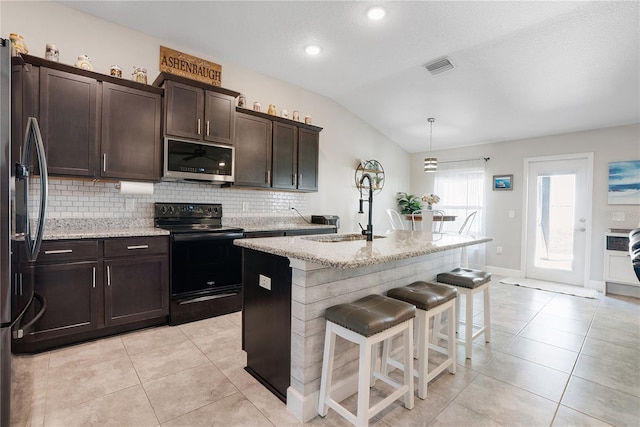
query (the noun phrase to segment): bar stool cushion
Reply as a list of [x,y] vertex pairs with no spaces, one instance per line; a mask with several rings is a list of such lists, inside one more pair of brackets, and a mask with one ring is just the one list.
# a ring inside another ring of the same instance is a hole
[[415,307],[411,304],[381,295],[373,294],[350,303],[335,305],[326,309],[325,314],[325,319],[366,337],[369,337],[415,317]]
[[449,272],[437,274],[437,282],[444,283],[455,286],[473,289],[491,281],[491,274],[485,271],[466,268],[457,268]]
[[415,305],[420,310],[428,311],[457,297],[457,290],[448,287],[423,281],[416,281],[406,286],[392,289],[387,292],[387,296]]

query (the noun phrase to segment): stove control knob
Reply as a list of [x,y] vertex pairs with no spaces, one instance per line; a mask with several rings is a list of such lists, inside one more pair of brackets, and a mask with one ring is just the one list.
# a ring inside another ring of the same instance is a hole
[[218,214],[219,209],[218,208],[217,206],[216,206],[212,208],[214,214]]
[[170,205],[168,209],[169,214],[174,214],[174,207]]
[[161,215],[165,215],[167,211],[166,205],[165,207],[164,205],[160,207],[160,211]]
[[207,209],[207,213],[210,214],[214,211],[214,207],[213,209],[210,205]]

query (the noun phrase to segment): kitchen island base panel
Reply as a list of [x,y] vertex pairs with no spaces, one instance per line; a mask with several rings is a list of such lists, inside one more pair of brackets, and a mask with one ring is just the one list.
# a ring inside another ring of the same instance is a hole
[[[287,391],[287,406],[289,411],[302,421],[307,421],[315,417],[317,413],[325,329],[324,324],[324,312],[327,307],[356,300],[370,294],[384,294],[391,288],[403,286],[418,280],[435,281],[435,276],[442,271],[448,271],[459,266],[461,248],[449,250],[391,262],[350,269],[338,269],[290,258],[290,264],[292,271],[291,332],[291,374],[290,385]],[[357,346],[343,341],[337,345],[334,366],[334,378],[341,379],[333,386],[336,400],[349,397],[357,391],[357,379],[358,357]]]

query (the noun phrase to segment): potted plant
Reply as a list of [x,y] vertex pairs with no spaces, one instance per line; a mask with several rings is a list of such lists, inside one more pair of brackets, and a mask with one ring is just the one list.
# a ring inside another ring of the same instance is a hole
[[401,192],[397,192],[397,201],[400,208],[401,214],[407,215],[411,215],[415,211],[422,209],[422,203],[421,198],[414,195]]

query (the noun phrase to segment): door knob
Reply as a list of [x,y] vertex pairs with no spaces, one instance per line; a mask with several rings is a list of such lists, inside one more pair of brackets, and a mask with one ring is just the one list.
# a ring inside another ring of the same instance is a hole
[[586,229],[585,227],[578,227],[580,228],[576,228],[575,231],[583,232],[587,230]]

